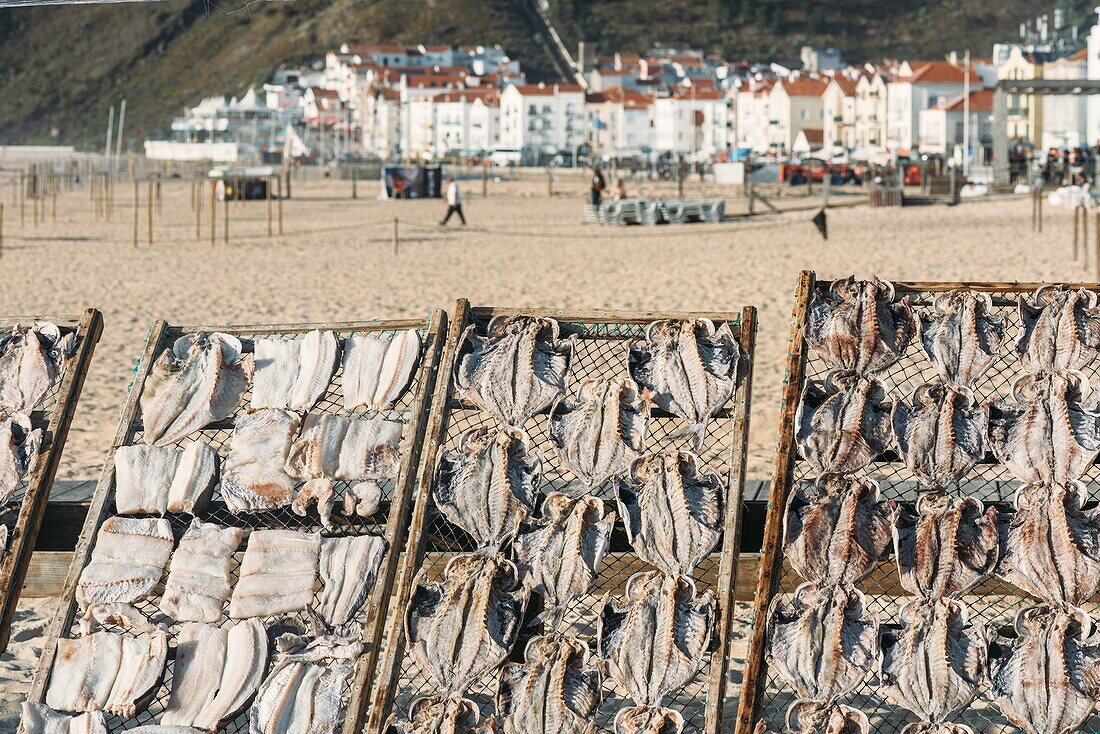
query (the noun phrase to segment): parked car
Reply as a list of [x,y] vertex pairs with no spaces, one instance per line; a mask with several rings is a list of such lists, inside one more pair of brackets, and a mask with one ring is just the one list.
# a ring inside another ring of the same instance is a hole
[[522,158],[522,154],[520,150],[512,148],[495,148],[489,153],[488,160],[491,165],[499,167],[506,167],[514,165],[520,165]]

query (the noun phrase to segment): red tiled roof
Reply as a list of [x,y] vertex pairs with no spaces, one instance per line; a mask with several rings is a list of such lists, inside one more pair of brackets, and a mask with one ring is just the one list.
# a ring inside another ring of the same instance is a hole
[[466,102],[471,103],[476,99],[481,99],[485,100],[490,97],[495,95],[495,90],[482,88],[469,88],[463,90],[447,92],[436,96],[432,99],[438,103],[449,103]]
[[673,94],[673,98],[678,99],[711,100],[715,100],[723,98],[724,94],[719,90],[712,89],[708,88],[700,89],[693,87],[692,88],[680,89]]
[[578,93],[583,91],[582,87],[578,85],[555,84],[542,86],[538,85],[514,85],[519,93],[525,96],[551,96],[559,92],[568,93]]
[[327,90],[317,87],[311,87],[312,93],[315,99],[338,99],[340,94],[335,90]]
[[350,52],[358,55],[374,53],[403,53],[407,50],[405,46],[394,44],[383,44],[379,44],[349,45]]
[[795,80],[783,80],[782,85],[788,96],[793,96],[820,97],[824,92],[828,85],[821,80],[810,78],[800,78]]
[[856,92],[857,81],[841,75],[838,75],[832,79],[846,96],[854,96]]
[[[991,89],[982,89],[971,92],[969,107],[971,112],[987,112],[992,110],[994,91]],[[960,95],[942,106],[937,104],[933,109],[940,109],[948,111],[964,111],[964,96]]]
[[[966,73],[963,68],[952,64],[946,61],[933,61],[931,62],[924,62],[918,67],[914,64],[914,73],[909,77],[901,80],[911,83],[955,83],[960,84],[964,83]],[[971,83],[980,83],[980,78],[971,68],[969,75]]]
[[654,100],[651,95],[640,92],[625,90],[621,87],[615,86],[601,92],[591,93],[587,95],[586,101],[596,104],[605,103],[621,104],[625,107],[640,109],[649,107]]
[[804,128],[801,132],[802,136],[803,134],[810,145],[821,145],[824,141],[824,131],[821,129]]
[[426,52],[439,53],[449,51],[451,50],[451,47],[446,45],[421,45],[420,49],[421,48]]

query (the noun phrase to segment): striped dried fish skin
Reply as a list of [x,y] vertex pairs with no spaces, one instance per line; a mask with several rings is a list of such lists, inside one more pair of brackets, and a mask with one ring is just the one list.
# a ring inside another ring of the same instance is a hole
[[659,706],[664,697],[690,682],[703,666],[710,641],[715,608],[713,590],[697,595],[694,582],[687,578],[670,576],[658,571],[636,573],[627,582],[623,598],[605,597],[600,607],[597,632],[600,656],[608,662],[608,673],[639,706]]
[[5,334],[0,335],[0,412],[10,412],[30,415],[40,404],[55,384],[66,360],[71,357],[75,347],[75,333],[71,332],[62,337],[58,326],[47,321],[24,325],[16,324]]
[[434,504],[447,520],[468,533],[481,548],[496,549],[511,541],[519,531],[520,524],[533,513],[541,464],[528,448],[526,436],[517,432],[479,427],[464,432],[455,450],[441,452],[433,493]]
[[863,594],[848,586],[819,586],[807,583],[797,588],[789,602],[778,596],[772,602],[768,615],[767,661],[770,669],[774,670],[791,685],[800,698],[818,701],[836,700],[855,691],[875,667],[878,656],[878,621],[867,608]]
[[444,694],[460,693],[503,663],[514,645],[519,632],[527,597],[526,589],[517,588],[518,572],[514,564],[502,557],[482,554],[468,554],[451,557],[439,582],[428,581],[426,568],[414,579],[414,591],[407,608],[405,619],[406,634],[414,660],[428,673]]
[[1067,487],[1057,486],[1049,488],[1038,485],[1026,485],[1017,491],[1015,499],[1016,511],[1001,528],[1003,553],[996,570],[997,575],[1028,593],[1046,602],[1078,606],[1091,599],[1100,589],[1100,514],[1096,509],[1082,510],[1089,493],[1083,485],[1076,483]]
[[31,418],[27,415],[19,413],[5,414],[0,409],[0,505],[7,502],[15,493],[23,480],[27,477],[36,463],[43,436],[42,430],[33,428]]
[[581,385],[577,400],[561,399],[551,411],[550,435],[559,455],[570,470],[587,488],[593,489],[626,472],[643,449],[649,412],[648,396],[643,397],[630,378],[612,378],[605,380],[589,380]]
[[193,514],[204,509],[213,491],[217,479],[218,453],[208,444],[202,440],[192,442],[186,449],[140,444],[119,447],[115,453],[115,503],[118,514],[151,514],[164,515],[167,511]]
[[218,730],[247,708],[255,695],[263,679],[268,659],[268,642],[266,629],[257,619],[237,621],[228,631],[225,662],[220,675],[216,695],[203,706],[194,720],[194,726],[210,731]]
[[1058,285],[1043,285],[1034,294],[1019,296],[1018,310],[1023,328],[1015,346],[1023,368],[1030,371],[1080,370],[1093,361],[1100,350],[1100,311],[1097,307],[1097,294],[1084,289],[1073,289]]
[[286,530],[256,530],[251,533],[239,573],[239,577],[230,600],[229,617],[233,619],[270,616],[307,609],[313,598],[317,578],[321,538],[319,534]]
[[788,709],[786,720],[788,734],[818,734],[822,732],[829,734],[868,734],[871,730],[867,716],[860,710],[840,704],[824,704],[813,701],[800,700],[792,704]]
[[994,570],[1000,553],[997,509],[991,506],[987,510],[980,501],[972,498],[955,498],[938,494],[928,494],[918,500],[915,514],[907,512],[899,513],[894,526],[894,548],[902,587],[910,594],[928,598],[957,598],[969,591]]
[[22,714],[20,720],[21,731],[25,734],[108,734],[103,713],[91,712],[73,716],[58,712],[43,704],[24,700],[22,704]]
[[500,676],[495,708],[499,717],[498,726],[503,734],[596,734],[595,717],[601,701],[602,677],[595,659],[586,643],[572,636],[551,635],[533,638],[525,648],[525,664],[510,663],[503,667]]
[[268,511],[291,505],[294,495],[294,480],[284,467],[299,426],[299,418],[295,412],[277,409],[261,409],[248,412],[237,420],[230,441],[230,446],[221,480],[220,490],[228,509],[233,513]]
[[171,349],[166,349],[155,361],[146,380],[140,402],[143,425],[143,442],[163,446],[170,445],[213,422],[225,419],[235,410],[249,382],[241,355],[242,347],[238,339],[227,334],[198,332],[180,337]]
[[253,357],[254,375],[251,405],[253,409],[273,408],[307,412],[323,397],[339,361],[339,345],[333,331],[314,330],[294,339],[264,338],[255,340]]
[[409,707],[409,717],[405,720],[400,720],[395,714],[391,716],[383,727],[384,734],[492,734],[496,731],[493,716],[481,723],[477,705],[473,701],[457,696],[438,696],[433,695],[419,697],[413,700]]
[[974,730],[966,725],[947,722],[936,724],[924,722],[915,722],[907,725],[901,730],[900,734],[975,734]]
[[603,558],[610,546],[610,538],[615,522],[615,513],[605,513],[604,502],[593,495],[575,499],[555,491],[546,497],[542,509],[542,518],[530,522],[532,529],[519,535],[514,544],[516,562],[526,587],[545,599],[547,608],[540,617],[552,631],[560,625],[568,604],[575,598],[588,592],[596,581]]
[[454,383],[457,396],[495,416],[506,428],[521,429],[527,420],[547,408],[563,394],[572,356],[573,340],[560,340],[558,323],[551,319],[516,315],[494,318],[489,324],[487,337],[479,337],[472,324],[464,332],[461,342],[470,346],[457,365]]
[[990,408],[990,447],[993,453],[1017,479],[1026,483],[1068,484],[1081,478],[1100,452],[1100,407],[1087,403],[1091,390],[1087,377],[1080,373],[1066,372],[1053,374],[1024,374],[1013,383],[1013,400],[994,403]]
[[232,585],[232,573],[236,564],[233,557],[245,535],[242,529],[222,526],[193,519],[171,558],[164,592],[160,602],[161,612],[178,621],[216,623],[221,619],[224,603],[228,599]]
[[249,734],[297,734],[303,732],[310,734],[334,734],[345,713],[341,705],[342,695],[353,668],[346,663],[324,664],[292,661],[279,665],[261,686],[249,715]]
[[150,595],[163,575],[173,548],[174,540],[170,523],[167,519],[110,517],[104,522],[98,532],[90,560],[81,573],[76,590],[76,598],[82,610],[94,604],[130,604],[140,601]]
[[353,537],[322,539],[320,553],[320,574],[323,585],[317,610],[322,619],[332,628],[341,629],[359,613],[373,588],[388,545],[385,539],[375,536],[366,535]]
[[198,623],[188,623],[183,626],[176,639],[176,648],[171,689],[167,704],[160,720],[161,725],[180,726],[192,726],[203,708],[211,702],[217,692],[227,655],[228,645],[228,630],[210,625]]
[[399,449],[403,428],[402,422],[386,420],[377,416],[369,418],[352,418],[335,414],[311,414],[306,416],[302,424],[302,431],[291,447],[285,463],[285,470],[293,477],[300,480],[320,478],[349,481],[389,479],[397,476],[401,457]]
[[46,697],[46,704],[55,710],[72,712],[101,711],[123,718],[132,718],[149,704],[153,693],[160,683],[167,657],[167,635],[160,631],[140,637],[129,637],[104,631],[76,639],[64,638],[59,639]]
[[977,403],[969,389],[930,383],[917,387],[910,404],[899,401],[894,408],[893,429],[896,446],[907,467],[927,489],[942,489],[957,483],[969,473],[985,455],[989,418],[988,406]]
[[716,545],[722,532],[725,486],[720,478],[704,466],[694,454],[683,452],[644,455],[632,465],[629,475],[617,484],[617,500],[628,538],[639,558],[669,574],[690,577],[698,563],[710,553]]
[[916,320],[907,298],[895,303],[895,289],[891,283],[877,279],[858,280],[851,276],[834,282],[828,292],[821,289],[815,291],[810,307],[805,338],[810,347],[830,368],[864,375],[883,370],[898,361],[908,348],[917,332]]
[[988,369],[1001,353],[1006,340],[1004,315],[992,313],[992,298],[988,293],[962,290],[936,295],[933,301],[933,313],[920,315],[921,340],[925,353],[934,365],[938,376],[945,382],[960,386],[972,386]]
[[693,436],[696,450],[701,448],[709,420],[733,398],[737,388],[739,365],[745,357],[727,322],[716,329],[712,321],[704,319],[654,321],[646,327],[644,340],[632,342],[628,348],[628,368],[631,376],[639,386],[650,391],[654,402],[662,408],[690,423],[681,434]]
[[676,710],[653,706],[637,706],[620,709],[616,716],[614,722],[614,728],[615,734],[681,734],[685,723],[681,714]]
[[79,630],[81,635],[90,634],[100,628],[109,628],[113,630],[127,630],[138,633],[155,632],[161,628],[149,621],[147,617],[130,604],[119,603],[89,604],[79,621]]
[[956,600],[915,599],[905,604],[900,613],[901,627],[884,629],[880,641],[882,649],[881,675],[886,697],[931,723],[940,724],[971,704],[984,680],[987,658],[985,631],[970,624],[966,607]]
[[791,493],[785,514],[784,555],[802,578],[824,585],[844,583],[853,584],[873,572],[891,542],[893,519],[897,512],[897,504],[891,500],[880,500],[879,485],[868,479],[830,475],[811,481],[800,482]]
[[419,332],[415,329],[385,335],[371,334],[350,336],[344,343],[344,370],[342,376],[344,407],[350,411],[366,408],[373,411],[380,411],[393,408],[410,384],[419,360],[422,345]]
[[833,372],[828,375],[823,386],[813,381],[807,382],[795,420],[797,445],[801,454],[818,474],[847,474],[863,469],[890,446],[892,439],[891,415],[893,406],[882,383],[877,379]]

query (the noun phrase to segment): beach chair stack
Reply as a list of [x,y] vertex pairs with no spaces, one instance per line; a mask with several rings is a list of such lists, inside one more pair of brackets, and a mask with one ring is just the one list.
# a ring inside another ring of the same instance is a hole
[[585,220],[593,224],[616,225],[635,224],[639,225],[680,224],[695,222],[713,223],[722,221],[725,213],[725,201],[719,199],[649,200],[637,198],[611,202],[604,202],[598,206],[585,204]]

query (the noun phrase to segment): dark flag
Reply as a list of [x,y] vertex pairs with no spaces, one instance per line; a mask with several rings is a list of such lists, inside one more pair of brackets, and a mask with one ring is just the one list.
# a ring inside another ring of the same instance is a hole
[[826,213],[824,209],[822,209],[813,217],[812,222],[821,234],[823,239],[828,240],[827,230]]

